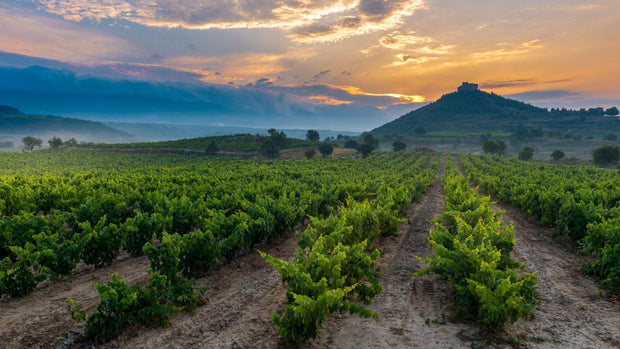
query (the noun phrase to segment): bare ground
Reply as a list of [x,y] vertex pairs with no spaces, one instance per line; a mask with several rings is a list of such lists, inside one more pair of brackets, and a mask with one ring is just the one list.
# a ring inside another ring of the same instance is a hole
[[[506,205],[495,204],[496,209],[505,210],[504,221],[514,225],[516,242],[513,258],[528,265],[537,275],[540,301],[533,320],[521,320],[507,327],[503,342],[481,338],[474,325],[452,323],[446,315],[453,302],[451,290],[447,282],[433,275],[414,277],[410,275],[425,265],[413,256],[425,257],[433,253],[427,239],[431,225],[430,220],[442,212],[444,201],[440,180],[442,170],[421,201],[410,205],[407,212],[410,221],[399,226],[399,236],[382,238],[375,243],[384,253],[377,263],[383,271],[380,281],[384,291],[368,306],[380,316],[378,320],[336,314],[328,319],[316,339],[308,343],[307,348],[441,348],[498,347],[531,348],[620,348],[620,309],[610,301],[597,295],[598,282],[580,274],[576,268],[585,262],[584,258],[551,237],[547,230],[539,227],[518,210]],[[104,346],[110,348],[285,348],[271,320],[271,313],[283,311],[285,290],[278,273],[255,252],[251,251],[220,267],[212,275],[199,279],[198,283],[207,287],[208,302],[193,314],[174,314],[168,327],[161,328],[132,327],[118,339]],[[147,283],[147,258],[131,258],[125,256],[109,266],[99,269],[83,268],[74,275],[73,282],[48,283],[22,299],[5,299],[0,301],[0,348],[64,348],[63,339],[76,337],[84,328],[73,323],[66,311],[67,298],[72,298],[82,304],[87,312],[93,311],[98,301],[97,293],[90,288],[94,282],[108,282],[111,273],[116,272],[129,282]],[[292,233],[278,240],[257,248],[280,258],[291,258],[298,241]]]
[[[620,348],[620,307],[609,299],[598,295],[600,282],[579,272],[579,267],[587,263],[589,259],[580,255],[568,244],[553,236],[550,230],[540,226],[520,210],[508,204],[496,203],[492,206],[495,211],[504,211],[502,219],[505,224],[514,226],[515,245],[512,255],[513,259],[527,266],[526,272],[534,272],[538,278],[537,285],[540,302],[534,312],[534,318],[528,321],[520,320],[514,324],[507,326],[505,335],[522,346],[536,348]],[[458,158],[454,157],[455,162],[463,174]]]
[[440,179],[443,174],[443,158],[440,172],[420,202],[410,205],[407,211],[409,222],[400,226],[399,236],[383,238],[379,244],[385,251],[378,264],[383,271],[380,281],[384,291],[375,298],[368,308],[378,313],[378,320],[366,319],[348,315],[332,316],[326,323],[317,338],[309,343],[308,347],[313,348],[455,348],[466,346],[458,337],[458,332],[471,330],[470,326],[446,322],[441,315],[452,303],[448,282],[431,275],[413,278],[412,273],[424,268],[425,264],[414,257],[427,257],[433,253],[427,238],[432,225],[431,220],[442,212],[445,203]]

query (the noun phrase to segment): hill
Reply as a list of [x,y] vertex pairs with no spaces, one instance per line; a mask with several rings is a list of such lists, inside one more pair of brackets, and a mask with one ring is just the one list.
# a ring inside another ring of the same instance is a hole
[[47,140],[55,136],[64,139],[74,138],[80,142],[124,142],[137,141],[136,137],[128,133],[122,132],[111,127],[107,126],[102,123],[72,118],[44,115],[27,115],[16,109],[8,106],[0,106],[0,141],[20,144],[23,137],[30,136],[41,138],[46,145]]
[[[182,139],[165,141],[106,144],[86,144],[85,146],[91,148],[119,149],[130,150],[151,150],[155,151],[162,150],[181,150],[179,151],[189,150],[203,152],[211,143],[215,143],[219,150],[227,152],[251,152],[260,151],[263,143],[268,137],[259,135],[247,134],[235,134],[233,135],[228,135]],[[284,144],[283,149],[299,148],[309,146],[314,146],[319,143],[287,137]]]
[[413,135],[416,127],[423,127],[429,133],[437,132],[480,133],[488,132],[497,133],[511,133],[520,128],[534,128],[546,131],[556,131],[565,133],[578,132],[584,132],[590,135],[602,135],[611,131],[620,132],[620,124],[617,119],[603,116],[602,108],[575,111],[567,110],[549,110],[487,92],[479,90],[476,84],[463,83],[456,92],[446,94],[436,101],[404,115],[369,132],[377,136],[394,135],[400,135],[404,136]]
[[9,115],[23,115],[23,113],[19,110],[10,106],[0,105],[0,116]]

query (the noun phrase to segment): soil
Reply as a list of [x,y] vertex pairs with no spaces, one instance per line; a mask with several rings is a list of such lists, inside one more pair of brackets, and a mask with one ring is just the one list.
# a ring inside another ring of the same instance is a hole
[[[587,260],[560,241],[552,238],[549,231],[536,225],[518,210],[506,205],[496,204],[494,208],[506,211],[503,220],[514,225],[516,242],[513,258],[528,265],[528,270],[537,273],[540,303],[533,319],[521,320],[509,326],[499,338],[490,338],[479,333],[475,324],[454,323],[449,315],[453,300],[450,284],[434,275],[415,277],[411,275],[426,265],[414,256],[423,257],[433,254],[427,239],[432,219],[440,214],[445,203],[440,180],[444,168],[440,172],[420,202],[411,204],[407,210],[408,222],[399,225],[399,236],[381,238],[374,244],[384,252],[378,262],[383,272],[380,279],[383,291],[368,307],[379,315],[377,321],[339,313],[329,317],[316,338],[307,344],[307,348],[452,348],[488,347],[501,348],[620,348],[620,308],[609,299],[598,296],[598,282],[581,274],[577,268]],[[173,315],[169,326],[161,328],[146,328],[139,326],[129,329],[118,339],[102,347],[112,348],[286,348],[271,320],[272,313],[283,311],[285,290],[278,273],[261,258],[256,251],[250,251],[221,266],[211,274],[198,280],[198,284],[206,286],[209,300],[193,314],[182,313]],[[98,294],[90,288],[94,282],[105,283],[110,280],[110,274],[116,272],[128,282],[144,284],[148,281],[146,258],[124,256],[111,265],[97,269],[83,267],[75,271],[72,282],[46,283],[22,299],[0,299],[0,348],[63,348],[90,347],[89,343],[65,345],[83,331],[83,325],[75,325],[66,311],[67,298],[75,299],[88,314],[97,306]],[[291,258],[297,245],[297,238],[291,233],[276,241],[258,246],[258,249],[280,258]]]

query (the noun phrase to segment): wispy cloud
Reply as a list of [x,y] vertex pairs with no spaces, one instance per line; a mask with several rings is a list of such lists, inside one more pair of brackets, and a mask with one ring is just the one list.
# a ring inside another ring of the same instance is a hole
[[494,60],[501,58],[513,56],[517,56],[543,47],[542,41],[539,39],[534,39],[520,44],[516,47],[513,45],[505,43],[500,43],[497,45],[501,48],[474,53],[469,56],[473,61],[480,62]]
[[309,96],[308,99],[322,105],[335,105],[333,106],[342,105],[349,105],[353,103],[352,101],[348,101],[336,99],[328,96],[322,95],[317,95],[313,96]]
[[425,6],[423,0],[342,0],[336,1],[324,0],[308,1],[286,0],[245,1],[231,0],[71,0],[34,0],[42,8],[67,20],[78,22],[86,20],[97,22],[105,20],[124,20],[154,27],[198,29],[269,28],[283,29],[289,32],[290,38],[299,43],[312,43],[339,40],[372,32],[394,29],[403,24],[406,18]]

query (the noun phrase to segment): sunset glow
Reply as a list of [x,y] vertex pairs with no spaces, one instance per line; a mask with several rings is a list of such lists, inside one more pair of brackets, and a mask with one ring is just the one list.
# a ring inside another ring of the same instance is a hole
[[[504,95],[528,96],[526,102],[544,106],[588,107],[620,104],[619,30],[620,7],[615,0],[578,1],[570,0],[503,2],[484,0],[461,2],[442,0],[409,0],[269,1],[251,2],[203,0],[8,0],[0,3],[0,52],[62,62],[65,69],[104,78],[214,85],[273,94],[283,102],[346,107],[365,107],[382,110],[386,118],[393,119],[406,109],[390,107],[409,105],[410,110],[452,91],[463,81],[478,82],[482,89]],[[27,63],[4,62],[0,59],[0,65],[26,67]]]

